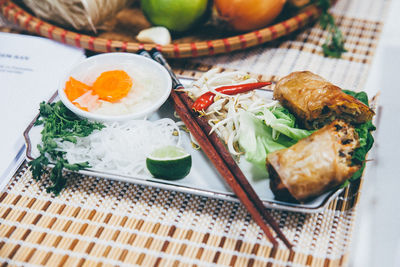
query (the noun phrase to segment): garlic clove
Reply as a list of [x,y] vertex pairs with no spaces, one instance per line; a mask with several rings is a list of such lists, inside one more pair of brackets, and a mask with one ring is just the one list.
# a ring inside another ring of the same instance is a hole
[[140,42],[155,43],[155,44],[166,45],[171,43],[171,36],[167,28],[159,26],[155,27],[153,27],[145,29],[139,32],[139,33],[136,37]]

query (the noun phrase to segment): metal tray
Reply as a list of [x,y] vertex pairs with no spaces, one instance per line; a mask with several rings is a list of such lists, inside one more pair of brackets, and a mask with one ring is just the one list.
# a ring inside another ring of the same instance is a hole
[[[149,175],[148,177],[134,177],[92,169],[82,170],[77,173],[85,175],[101,177],[121,181],[156,187],[188,193],[231,201],[239,201],[226,184],[222,178],[202,151],[193,149],[188,134],[183,134],[182,147],[191,154],[193,163],[192,168],[188,176],[180,180],[172,181],[154,178]],[[259,174],[243,157],[238,164],[263,202],[265,206],[269,208],[297,212],[310,213],[321,212],[329,203],[333,199],[343,190],[341,189],[332,190],[309,202],[300,204],[285,202],[276,200],[269,186],[269,180]],[[36,118],[30,124],[24,132],[24,137],[26,144],[26,156],[29,161],[40,155],[36,147],[41,141],[41,127],[32,126]],[[167,101],[149,120],[154,120],[167,117],[176,120],[173,115],[173,106]],[[193,79],[181,78],[182,84],[189,84]],[[58,97],[56,92],[48,102],[57,101]]]

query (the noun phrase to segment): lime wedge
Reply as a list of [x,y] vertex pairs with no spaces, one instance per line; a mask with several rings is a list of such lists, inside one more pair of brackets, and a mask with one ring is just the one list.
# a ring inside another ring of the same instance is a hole
[[189,154],[181,148],[174,146],[164,146],[153,151],[146,159],[146,164],[147,168],[152,175],[157,178],[162,178],[166,179],[171,180],[179,179],[185,177],[190,171],[192,163],[191,155]]

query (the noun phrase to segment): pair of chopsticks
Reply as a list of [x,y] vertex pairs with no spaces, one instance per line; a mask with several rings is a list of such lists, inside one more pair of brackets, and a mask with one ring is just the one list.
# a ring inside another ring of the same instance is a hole
[[191,109],[193,102],[185,92],[180,92],[175,90],[184,88],[173,72],[170,66],[160,52],[156,49],[152,49],[149,54],[146,50],[138,50],[138,54],[152,59],[156,61],[166,68],[172,79],[172,88],[170,96],[174,104],[175,110],[194,137],[204,152],[233,191],[251,215],[255,221],[260,227],[274,246],[278,246],[278,242],[270,231],[270,227],[274,230],[277,235],[290,250],[292,245],[281,231],[277,223],[270,214],[228,151],[218,136],[214,133],[208,134],[211,129],[205,118],[197,116]]

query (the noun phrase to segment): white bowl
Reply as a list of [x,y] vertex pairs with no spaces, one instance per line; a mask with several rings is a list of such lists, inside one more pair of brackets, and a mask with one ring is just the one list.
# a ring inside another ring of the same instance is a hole
[[[58,94],[64,105],[78,116],[91,120],[103,122],[112,121],[124,121],[136,119],[142,119],[150,115],[161,107],[168,97],[171,91],[172,85],[171,77],[163,66],[152,60],[135,54],[127,53],[117,53],[106,53],[90,57],[74,66],[60,82],[58,89]],[[120,115],[108,115],[98,114],[82,110],[76,107],[67,97],[64,90],[66,82],[72,77],[87,84],[91,85],[102,72],[110,70],[125,70],[128,74],[132,73],[133,82],[135,83],[135,71],[144,74],[149,75],[153,81],[157,83],[157,87],[160,87],[160,93],[154,96],[156,100],[139,111],[132,113]]]

